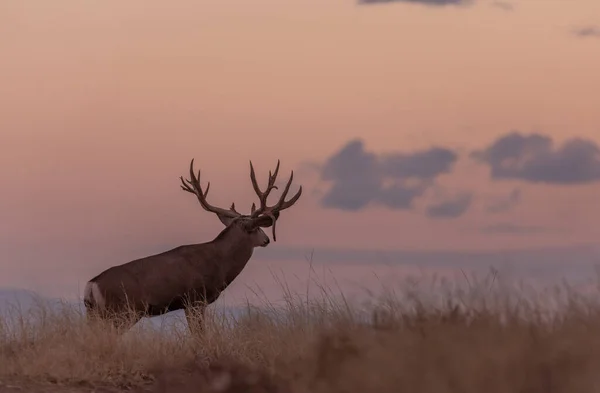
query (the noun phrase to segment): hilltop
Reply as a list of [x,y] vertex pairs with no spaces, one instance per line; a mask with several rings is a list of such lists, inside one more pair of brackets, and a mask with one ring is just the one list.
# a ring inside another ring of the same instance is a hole
[[423,296],[409,287],[361,306],[328,296],[309,301],[298,296],[288,296],[286,308],[250,307],[234,318],[224,318],[218,309],[209,309],[204,336],[191,337],[186,330],[164,325],[157,329],[141,326],[120,337],[108,328],[87,325],[80,309],[67,304],[57,308],[35,307],[11,320],[3,319],[0,328],[0,392],[169,392],[396,392],[400,391],[441,393],[448,392],[594,392],[600,381],[597,371],[600,361],[600,306],[595,295],[586,297],[567,288],[552,288],[536,295],[496,290],[490,281],[463,288],[450,288],[443,297]]

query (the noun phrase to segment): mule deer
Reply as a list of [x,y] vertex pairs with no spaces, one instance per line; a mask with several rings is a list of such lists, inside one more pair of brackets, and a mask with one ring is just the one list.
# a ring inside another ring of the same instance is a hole
[[197,333],[201,330],[205,307],[217,300],[221,293],[242,271],[251,257],[255,247],[266,247],[271,240],[261,228],[272,227],[272,240],[276,241],[276,223],[281,211],[294,205],[301,195],[302,186],[290,200],[285,200],[293,179],[293,171],[277,203],[267,207],[267,199],[271,191],[278,188],[275,183],[279,169],[279,159],[274,173],[269,172],[267,188],[263,192],[258,186],[253,166],[250,160],[250,178],[261,205],[257,208],[253,202],[250,215],[244,215],[236,211],[234,202],[228,210],[213,206],[207,202],[210,181],[203,192],[200,183],[200,171],[195,176],[192,158],[189,171],[190,180],[180,177],[182,190],[195,195],[204,210],[214,213],[226,227],[211,241],[198,244],[183,245],[162,253],[134,260],[127,263],[109,268],[87,282],[84,292],[84,302],[88,317],[108,321],[120,330],[127,330],[145,316],[158,316],[174,310],[184,309],[189,328],[192,333]]

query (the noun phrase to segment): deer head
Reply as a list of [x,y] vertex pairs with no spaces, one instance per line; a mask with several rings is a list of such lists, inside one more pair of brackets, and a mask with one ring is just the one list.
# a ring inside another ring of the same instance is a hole
[[250,236],[255,247],[259,246],[264,247],[270,243],[269,238],[261,228],[272,227],[273,240],[276,241],[276,223],[281,211],[294,205],[301,195],[302,191],[301,185],[298,191],[290,200],[285,200],[293,179],[293,171],[277,203],[271,206],[267,206],[267,199],[271,191],[278,188],[275,184],[280,164],[279,159],[274,173],[269,172],[269,177],[267,187],[263,192],[257,184],[255,172],[251,160],[250,163],[250,176],[253,188],[259,199],[260,206],[257,209],[255,203],[252,204],[250,215],[244,215],[235,210],[235,203],[228,209],[221,208],[210,205],[206,199],[210,185],[210,181],[203,192],[200,183],[200,169],[196,176],[193,167],[195,159],[192,159],[190,165],[190,180],[179,177],[182,183],[181,188],[185,191],[192,193],[196,196],[201,205],[205,210],[216,214],[221,222],[227,227],[231,225],[236,225],[244,231]]

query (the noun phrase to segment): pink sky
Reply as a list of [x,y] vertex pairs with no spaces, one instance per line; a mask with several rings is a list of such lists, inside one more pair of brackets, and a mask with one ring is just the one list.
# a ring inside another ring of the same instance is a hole
[[[482,1],[466,7],[440,7],[401,3],[361,6],[349,1],[180,1],[175,5],[157,1],[97,2],[7,0],[0,5],[0,180],[3,186],[0,207],[1,286],[40,286],[49,277],[64,276],[82,282],[109,266],[185,243],[209,241],[223,228],[217,218],[203,211],[192,197],[179,189],[178,176],[185,174],[192,156],[211,185],[211,202],[247,210],[254,199],[248,176],[248,160],[252,158],[262,182],[280,157],[282,178],[294,168],[296,182],[305,188],[301,201],[278,222],[278,241],[269,247],[327,247],[343,249],[496,250],[594,242],[600,239],[600,187],[594,180],[585,184],[541,184],[519,180],[491,181],[488,167],[467,158],[470,151],[484,148],[513,130],[552,137],[556,145],[576,136],[600,144],[600,37],[578,37],[574,30],[600,24],[600,1],[514,1],[511,12]],[[436,186],[417,199],[413,210],[395,210],[376,205],[354,212],[323,207],[319,199],[332,187],[309,164],[321,164],[357,137],[373,154],[412,153],[435,146],[456,150],[460,157],[450,173],[436,177]],[[474,196],[468,211],[454,219],[433,219],[424,213],[428,205],[466,191]],[[505,198],[517,187],[522,197],[513,209],[493,216],[484,209],[492,200]],[[505,225],[542,229],[526,234],[489,234],[480,228]]]

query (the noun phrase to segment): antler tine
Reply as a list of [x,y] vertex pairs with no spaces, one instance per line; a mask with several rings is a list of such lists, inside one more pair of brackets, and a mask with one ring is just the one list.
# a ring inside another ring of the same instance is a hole
[[206,189],[203,193],[200,183],[200,170],[198,171],[198,175],[196,176],[193,169],[194,159],[192,159],[190,165],[190,180],[184,178],[180,175],[180,179],[182,183],[181,188],[185,191],[195,194],[202,207],[207,211],[233,218],[239,215],[234,209],[234,205],[232,203],[232,209],[230,210],[216,207],[209,204],[206,199],[210,186],[210,182],[207,183]]
[[272,176],[271,173],[271,171],[269,171],[269,186],[277,188],[274,184],[276,180],[278,173],[280,165],[280,161],[279,158],[276,167],[275,171]]
[[286,196],[289,191],[293,178],[293,171],[291,171],[290,177],[282,193],[278,202],[273,206],[268,209],[271,211],[275,211],[279,212],[280,211],[288,208],[295,204],[301,195],[302,191],[302,186],[300,186],[298,191],[289,201],[284,201]]
[[275,183],[278,173],[280,165],[280,160],[278,160],[274,173],[269,172],[269,177],[267,187],[265,191],[261,191],[256,179],[256,177],[252,162],[250,159],[250,167],[251,171],[250,175],[253,188],[259,198],[260,206],[257,210],[254,204],[251,213],[251,217],[256,217],[267,209],[267,199],[270,193],[274,189],[278,189]]
[[272,222],[272,230],[273,240],[276,241],[276,224],[277,220],[275,216],[276,213],[278,217],[280,211],[288,208],[295,204],[300,197],[302,193],[302,186],[300,186],[298,192],[289,200],[285,202],[285,197],[290,187],[293,177],[293,170],[290,178],[277,204],[270,208],[266,214],[271,218]]
[[250,176],[253,188],[256,194],[260,197],[262,194],[262,193],[257,183],[255,172],[253,166],[251,159],[250,162]]

